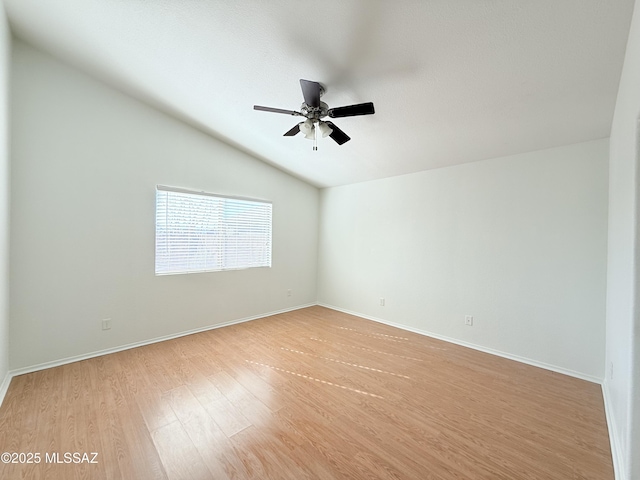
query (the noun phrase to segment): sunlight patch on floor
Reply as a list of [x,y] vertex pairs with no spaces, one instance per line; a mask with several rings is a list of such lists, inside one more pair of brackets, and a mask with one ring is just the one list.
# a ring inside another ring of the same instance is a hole
[[384,397],[371,393],[348,387],[312,377],[294,372],[283,369],[273,366],[261,363],[248,360],[244,360],[248,363],[265,367],[274,370],[278,371],[310,380],[320,383],[332,386],[351,391],[357,393],[381,399],[384,399]]

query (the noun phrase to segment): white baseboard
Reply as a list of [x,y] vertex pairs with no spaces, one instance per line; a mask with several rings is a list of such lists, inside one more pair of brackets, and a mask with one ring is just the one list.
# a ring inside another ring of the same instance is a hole
[[613,414],[611,400],[609,396],[606,380],[602,384],[602,390],[604,402],[606,420],[610,442],[613,463],[615,475],[615,480],[628,480],[625,469],[624,456],[619,441],[619,437],[615,421]]
[[3,402],[9,387],[11,380],[13,376],[11,372],[7,372],[1,384],[0,385],[0,406],[1,406]]
[[[138,347],[161,342],[193,334],[251,321],[305,308],[317,305],[314,303],[310,303],[276,311],[230,321],[219,324],[212,325],[146,340],[92,352],[34,365],[9,371],[7,375],[9,379],[7,382],[7,388],[10,379],[16,376],[34,372],[67,364]],[[0,399],[4,399],[4,394]]]
[[391,326],[404,330],[419,334],[476,350],[534,366],[598,384],[602,384],[602,379],[596,377],[542,362],[478,345],[442,335],[422,330],[391,322],[375,317],[351,311],[327,304],[323,304],[319,303],[318,305],[324,307],[352,315],[362,318]]

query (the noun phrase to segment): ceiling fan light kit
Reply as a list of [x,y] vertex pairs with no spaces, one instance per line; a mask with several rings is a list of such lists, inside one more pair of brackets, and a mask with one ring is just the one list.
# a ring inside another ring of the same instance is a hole
[[322,121],[324,117],[337,118],[352,116],[370,115],[376,113],[372,102],[333,108],[329,108],[327,104],[319,100],[326,90],[320,83],[308,80],[300,79],[304,99],[299,112],[297,111],[254,105],[254,110],[306,117],[305,121],[299,123],[283,135],[286,136],[294,136],[301,132],[306,139],[314,140],[313,150],[317,151],[317,143],[318,131],[323,138],[329,136],[340,146],[350,140],[349,136],[329,121]]
[[330,135],[333,131],[333,130],[326,122],[320,121],[317,126],[317,127],[321,134],[323,138],[325,138]]
[[307,137],[308,139],[308,135],[312,133],[314,129],[314,125],[312,120],[308,119],[303,122],[299,123],[298,127],[299,125],[300,132],[304,134],[306,139]]

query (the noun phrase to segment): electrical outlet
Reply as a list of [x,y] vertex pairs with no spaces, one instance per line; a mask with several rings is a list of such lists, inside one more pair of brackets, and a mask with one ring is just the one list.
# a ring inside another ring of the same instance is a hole
[[102,322],[102,330],[110,330],[111,328],[111,319],[109,318],[107,319],[103,319]]
[[473,326],[473,316],[469,315],[466,315],[465,318],[465,325],[469,326]]
[[291,289],[288,289],[287,292],[287,296],[290,297],[292,296],[292,292]]
[[385,306],[385,298],[380,298],[380,301],[379,302],[380,306]]

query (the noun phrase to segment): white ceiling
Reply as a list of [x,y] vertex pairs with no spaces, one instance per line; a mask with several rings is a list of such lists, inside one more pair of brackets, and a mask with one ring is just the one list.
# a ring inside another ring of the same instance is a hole
[[[606,137],[609,133],[634,0],[325,0],[321,2],[299,0],[3,0],[15,35],[128,93],[301,178],[323,188]],[[253,104],[298,110],[302,101],[299,78],[322,82],[327,90],[322,99],[331,107],[373,101],[376,115],[334,120],[353,139],[342,146],[323,138],[316,153],[308,139],[281,136],[299,121],[297,117],[254,111]]]

